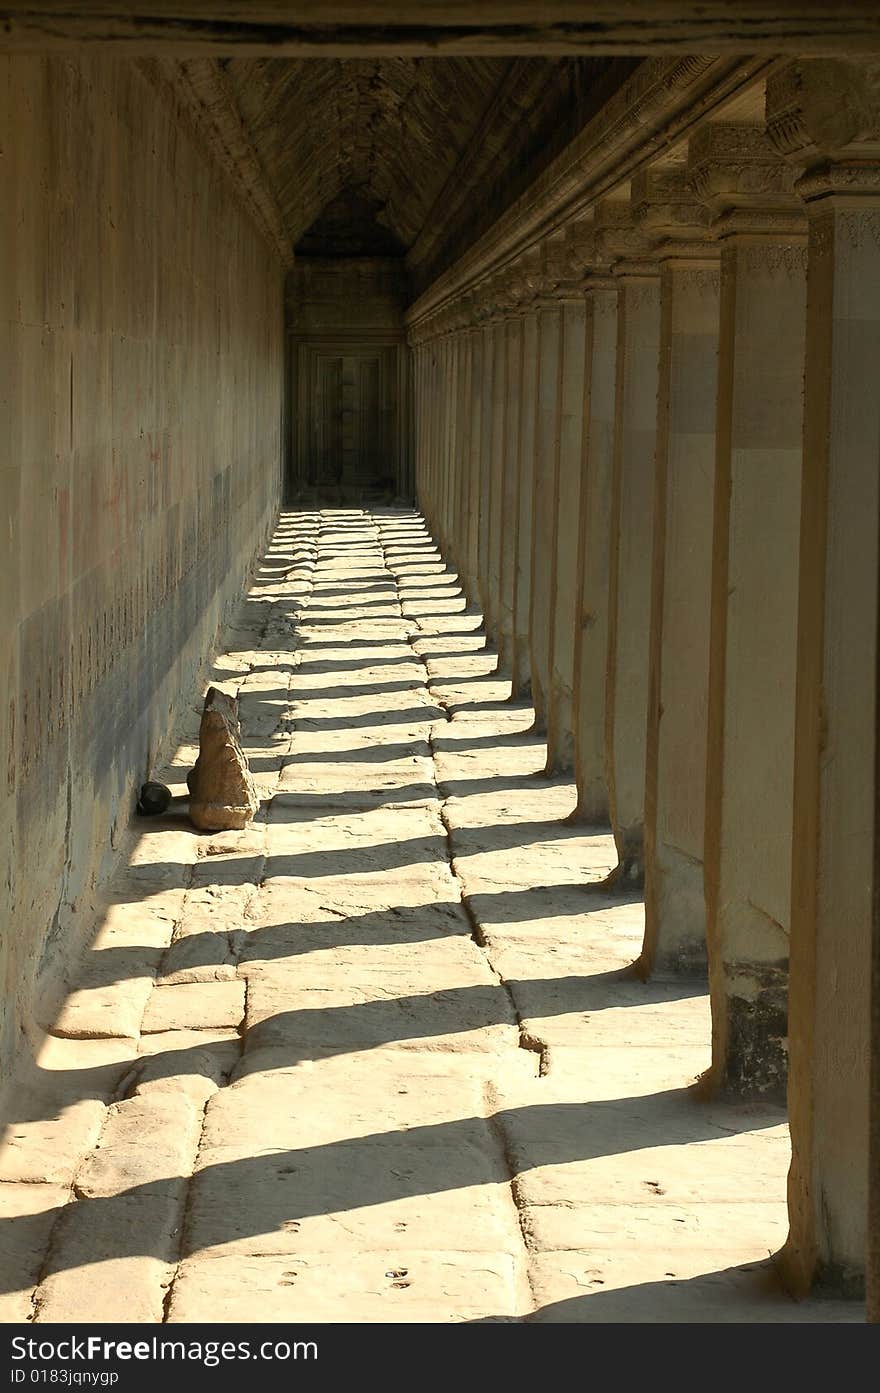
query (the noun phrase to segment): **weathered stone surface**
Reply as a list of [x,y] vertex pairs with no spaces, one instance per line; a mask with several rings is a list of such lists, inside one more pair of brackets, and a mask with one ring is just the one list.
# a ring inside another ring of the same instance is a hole
[[151,996],[144,1015],[142,1029],[145,1034],[183,1029],[187,1030],[237,1026],[244,1015],[245,983],[237,980],[202,980],[176,985],[158,985]]
[[138,1096],[155,1093],[165,1093],[187,1096],[199,1109],[223,1085],[239,1061],[241,1053],[241,1041],[236,1031],[222,1029],[174,1030],[142,1036],[138,1051],[144,1063],[138,1065],[132,1090]]
[[514,1260],[509,1252],[452,1253],[439,1251],[418,1252],[399,1245],[377,1252],[364,1253],[348,1250],[343,1263],[338,1253],[256,1257],[195,1257],[181,1264],[167,1316],[170,1322],[222,1322],[234,1319],[275,1322],[335,1322],[357,1313],[362,1322],[423,1322],[440,1323],[490,1319],[511,1320],[521,1314],[523,1298],[518,1291]]
[[168,1195],[129,1196],[124,1194],[105,1200],[74,1202],[67,1206],[55,1230],[49,1268],[35,1296],[35,1319],[37,1323],[84,1323],[96,1321],[157,1324],[163,1321],[165,1294],[175,1270],[177,1234],[182,1208],[184,1181],[170,1182]]
[[198,982],[227,981],[235,978],[236,970],[231,937],[222,931],[214,931],[208,920],[206,931],[201,933],[191,931],[175,940],[169,947],[163,958],[157,978],[157,984],[164,986]]
[[236,699],[216,687],[208,687],[200,729],[200,753],[195,765],[187,779],[190,794],[189,814],[195,826],[203,832],[246,827],[258,810],[259,802],[240,741],[241,732]]
[[66,1207],[53,1234],[47,1271],[35,1300],[37,1322],[122,1321],[161,1322],[164,1298],[177,1254],[184,1198],[198,1140],[202,1110],[187,1096],[151,1093],[116,1104],[108,1111],[100,1142],[77,1173],[76,1198]]
[[[77,1098],[75,1089],[68,1090],[62,1087],[55,1093],[39,1087],[32,1096],[26,1095],[13,1112],[13,1120],[7,1124],[7,1133],[0,1145],[0,1177],[3,1181],[70,1185],[83,1156],[96,1144],[106,1111],[104,1103],[94,1098]],[[14,1120],[14,1111],[22,1110],[26,1113],[23,1121]]]
[[142,950],[138,960],[128,964],[129,975],[121,980],[105,980],[117,976],[115,963],[101,961],[102,954],[90,955],[80,981],[65,1001],[52,1027],[56,1035],[77,1038],[137,1037],[146,1004],[152,990],[157,965],[161,954],[159,950]]
[[71,1194],[67,1188],[49,1184],[20,1184],[0,1182],[0,1268],[3,1274],[0,1295],[0,1323],[22,1323],[31,1319],[33,1293],[38,1283],[53,1226]]
[[365,982],[356,968],[345,981],[332,982],[325,987],[300,986],[295,970],[248,977],[246,1048],[284,1047],[290,1050],[292,1059],[307,1057],[314,1051],[368,1049],[390,1043],[416,1050],[474,1050],[497,1051],[515,1047],[516,1036],[510,1004],[502,988],[488,985],[464,986],[425,992],[402,988],[384,976]]
[[76,1178],[76,1190],[79,1200],[94,1200],[116,1196],[130,1197],[129,1191],[141,1196],[165,1191],[169,1179],[180,1185],[192,1167],[201,1126],[201,1113],[188,1098],[153,1092],[124,1100],[109,1107],[98,1144],[79,1169]]
[[683,1303],[687,1302],[688,1320],[695,1323],[810,1322],[853,1322],[861,1319],[854,1305],[834,1302],[797,1303],[783,1293],[768,1262],[757,1259],[729,1263],[719,1270],[705,1252],[689,1255],[685,1261],[673,1260],[662,1250],[636,1256],[629,1253],[611,1256],[591,1251],[538,1255],[532,1263],[535,1312],[530,1318],[542,1322],[578,1322],[662,1323],[675,1321]]

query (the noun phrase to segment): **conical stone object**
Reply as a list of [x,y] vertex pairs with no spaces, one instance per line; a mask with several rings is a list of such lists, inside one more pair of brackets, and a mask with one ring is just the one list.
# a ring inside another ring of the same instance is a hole
[[240,742],[240,728],[236,698],[213,686],[207,691],[200,727],[200,752],[195,765],[186,778],[190,793],[189,817],[197,829],[207,831],[242,829],[251,821],[259,807],[259,801]]

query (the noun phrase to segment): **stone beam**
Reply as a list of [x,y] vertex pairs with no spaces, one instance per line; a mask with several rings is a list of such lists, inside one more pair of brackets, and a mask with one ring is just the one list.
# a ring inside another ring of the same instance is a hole
[[647,54],[675,52],[754,53],[809,52],[824,54],[869,47],[880,51],[880,9],[865,0],[840,0],[835,4],[807,4],[799,0],[675,0],[558,0],[538,6],[528,0],[411,0],[405,5],[398,0],[256,0],[151,0],[150,5],[133,7],[118,0],[30,0],[24,5],[5,5],[0,12],[0,40],[5,48],[66,50],[85,43],[118,52],[165,52],[185,55],[264,54],[281,57],[386,55]]

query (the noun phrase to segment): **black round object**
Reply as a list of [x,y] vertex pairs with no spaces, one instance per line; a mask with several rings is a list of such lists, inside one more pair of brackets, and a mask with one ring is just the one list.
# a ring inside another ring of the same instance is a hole
[[155,781],[147,781],[141,788],[136,811],[143,816],[152,816],[164,813],[170,805],[172,796],[169,788],[163,784]]

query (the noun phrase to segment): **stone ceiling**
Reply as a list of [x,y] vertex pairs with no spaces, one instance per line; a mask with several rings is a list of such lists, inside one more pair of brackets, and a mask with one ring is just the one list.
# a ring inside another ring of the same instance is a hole
[[411,247],[438,193],[481,120],[510,63],[507,59],[230,60],[226,68],[242,115],[274,192],[293,244],[340,194],[353,194],[379,206],[378,220],[404,249]]
[[222,59],[218,61],[277,208],[289,248],[302,254],[347,255],[374,254],[408,256],[411,262],[433,268],[464,227],[473,234],[475,211],[501,196],[512,175],[551,151],[574,117],[582,113],[616,61],[607,58],[565,59],[484,57],[349,59],[281,59],[260,57]]

